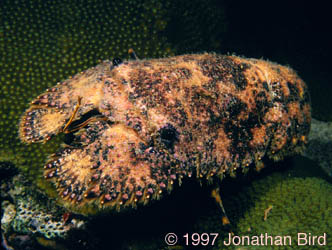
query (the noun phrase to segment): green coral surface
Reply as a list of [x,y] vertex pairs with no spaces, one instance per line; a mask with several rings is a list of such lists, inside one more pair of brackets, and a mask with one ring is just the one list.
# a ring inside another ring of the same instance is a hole
[[286,177],[280,173],[276,173],[258,180],[254,181],[248,186],[244,187],[234,195],[224,198],[224,205],[230,219],[233,224],[233,231],[235,236],[259,236],[266,233],[270,236],[290,236],[292,241],[290,246],[287,241],[285,246],[271,245],[269,240],[267,245],[254,246],[246,244],[238,246],[232,245],[226,247],[224,243],[228,241],[228,233],[224,229],[220,227],[220,213],[218,217],[218,212],[213,213],[201,219],[195,227],[200,231],[213,232],[217,232],[220,234],[216,246],[212,249],[303,249],[319,249],[323,246],[307,244],[299,247],[297,239],[298,233],[305,233],[318,236],[322,236],[325,232],[327,234],[326,249],[331,249],[332,243],[329,239],[330,230],[332,227],[332,185],[328,182],[319,178],[313,177]]

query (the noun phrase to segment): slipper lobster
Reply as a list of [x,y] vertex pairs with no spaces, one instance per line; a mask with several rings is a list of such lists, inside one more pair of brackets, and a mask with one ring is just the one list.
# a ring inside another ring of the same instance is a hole
[[281,160],[286,156],[301,152],[305,146],[310,127],[311,117],[310,98],[306,85],[292,69],[268,61],[232,56],[204,53],[206,54],[191,54],[159,59],[119,61],[106,61],[50,88],[34,100],[21,118],[19,134],[22,141],[28,143],[48,141],[53,135],[64,132],[73,134],[73,140],[51,156],[45,166],[45,177],[55,183],[60,199],[65,206],[77,211],[85,207],[92,206],[102,210],[109,207],[118,209],[157,199],[166,191],[170,191],[175,182],[180,183],[184,177],[195,177],[200,180],[212,181],[216,178],[222,179],[224,175],[234,175],[239,167],[245,171],[253,162],[258,170],[263,167],[262,158],[267,157],[274,160]]

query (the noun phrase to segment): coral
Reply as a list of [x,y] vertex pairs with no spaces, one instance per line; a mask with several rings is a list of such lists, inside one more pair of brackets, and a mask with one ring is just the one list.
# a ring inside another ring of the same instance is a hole
[[65,221],[62,216],[65,212],[51,200],[37,190],[31,191],[30,189],[31,183],[27,181],[25,177],[21,174],[17,174],[11,179],[7,179],[1,187],[2,210],[3,210],[1,221],[1,228],[5,234],[34,235],[44,237],[48,239],[59,238],[65,238],[70,230],[84,227],[84,222],[76,218]]
[[59,237],[64,238],[71,227],[63,222],[62,218],[57,220],[56,220],[52,214],[48,213],[41,208],[38,202],[37,202],[30,197],[25,197],[25,199],[18,199],[16,202],[17,212],[15,217],[12,222],[12,226],[14,231],[18,233],[24,234],[31,233],[38,233],[48,239]]
[[[292,239],[292,246],[274,246],[268,245],[265,249],[298,249],[297,240],[297,233],[301,232],[310,233],[313,235],[322,235],[329,232],[332,225],[332,201],[330,198],[332,194],[332,185],[324,180],[313,177],[300,178],[298,177],[286,177],[285,174],[276,173],[269,176],[253,181],[248,185],[243,186],[229,196],[225,196],[224,205],[229,217],[232,222],[232,230],[235,235],[244,236],[253,236],[267,233],[274,236],[280,235],[285,236],[290,235]],[[194,231],[202,232],[219,232],[218,241],[213,249],[225,249],[223,241],[228,239],[228,233],[224,228],[220,227],[220,216],[218,211],[212,211],[211,213],[201,218],[194,227]],[[260,249],[265,246],[237,246],[231,245],[226,249]],[[301,246],[301,249],[320,249],[321,247],[317,246]],[[331,241],[327,240],[327,245],[322,248],[331,249]],[[232,188],[232,184],[226,187]]]
[[[311,235],[321,235],[328,232],[332,226],[332,201],[330,198],[332,195],[332,186],[325,181],[317,178],[296,178],[278,181],[271,179],[274,177],[268,177],[270,180],[263,180],[255,182],[250,189],[249,194],[252,197],[257,197],[254,206],[249,209],[245,212],[244,217],[239,220],[237,224],[237,229],[240,235],[258,235],[261,233],[268,233],[271,235],[279,235],[284,236],[289,234],[292,238],[292,244],[294,248],[298,248],[297,241],[297,233],[302,232],[311,233]],[[269,206],[273,206],[268,215],[266,220],[264,220],[264,212]],[[302,249],[314,249],[314,246],[302,246]],[[284,247],[275,247],[275,249],[289,249],[289,245]],[[265,185],[266,182],[274,183],[274,185]],[[328,241],[329,245],[324,247],[331,248],[332,244]],[[250,233],[247,232],[250,227]]]
[[313,119],[311,126],[311,130],[308,137],[308,145],[306,149],[303,153],[303,155],[317,162],[322,169],[332,178],[332,122],[324,122]]
[[200,179],[211,181],[215,176],[222,178],[224,174],[234,174],[236,169],[248,167],[251,163],[255,163],[257,168],[263,168],[261,159],[266,155],[275,160],[281,160],[284,156],[300,152],[304,147],[310,126],[310,107],[308,94],[305,83],[289,68],[261,60],[211,54],[192,54],[162,59],[126,61],[119,65],[106,61],[51,88],[31,102],[31,106],[22,117],[19,133],[22,140],[28,143],[35,142],[45,142],[61,131],[67,133],[78,130],[69,144],[53,155],[45,166],[45,177],[54,181],[63,204],[73,210],[86,214],[86,208],[90,207],[102,209],[112,207],[121,208],[147,202],[159,198],[164,191],[170,191],[175,180],[180,180],[185,176],[195,175]]
[[16,210],[15,206],[8,201],[7,202],[6,200],[2,202],[1,207],[4,209],[1,220],[1,230],[6,231],[10,228],[10,225],[13,220],[14,219],[16,214]]

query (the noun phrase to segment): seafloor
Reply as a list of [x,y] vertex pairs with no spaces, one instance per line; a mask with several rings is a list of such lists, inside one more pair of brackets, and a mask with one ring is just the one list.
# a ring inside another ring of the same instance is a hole
[[[308,85],[311,96],[314,121],[308,149],[304,155],[290,158],[278,163],[267,163],[267,167],[259,173],[250,170],[247,176],[239,175],[236,179],[226,178],[221,184],[221,192],[225,208],[231,222],[231,229],[235,234],[252,236],[267,233],[271,235],[290,236],[294,239],[291,246],[230,246],[225,249],[332,249],[332,138],[332,94],[331,55],[327,6],[312,3],[308,6],[301,1],[276,1],[270,6],[257,2],[247,1],[187,0],[177,1],[137,0],[113,1],[87,0],[71,1],[57,0],[53,1],[3,0],[0,4],[0,117],[1,230],[2,236],[2,246],[8,249],[133,249],[192,249],[197,242],[195,249],[224,249],[223,239],[227,238],[229,228],[222,226],[220,210],[210,197],[210,186],[201,186],[194,180],[189,179],[162,199],[148,206],[119,213],[115,212],[88,217],[72,214],[54,203],[55,193],[53,187],[42,178],[42,167],[48,155],[56,151],[63,139],[61,135],[44,144],[23,145],[18,138],[18,125],[20,117],[32,99],[46,89],[78,72],[98,64],[102,60],[118,57],[125,59],[129,58],[128,49],[132,47],[140,58],[155,58],[188,53],[215,52],[224,54],[229,53],[265,59],[292,66]],[[326,246],[311,245],[299,246],[295,240],[298,232],[319,236],[327,234]],[[201,237],[200,243],[195,237],[187,243],[183,236],[187,233],[191,236],[195,233],[220,234],[213,246]],[[171,232],[176,233],[180,241],[174,247],[167,246],[164,239],[166,234]]]

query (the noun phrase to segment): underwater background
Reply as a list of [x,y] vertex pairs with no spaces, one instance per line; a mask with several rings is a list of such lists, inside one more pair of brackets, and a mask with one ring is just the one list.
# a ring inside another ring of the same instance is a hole
[[[45,144],[24,145],[19,140],[17,131],[20,117],[32,99],[47,88],[105,60],[116,58],[129,59],[128,49],[133,48],[139,58],[156,58],[189,53],[213,52],[265,59],[292,67],[308,85],[312,101],[312,114],[316,124],[311,147],[316,158],[296,156],[277,163],[271,163],[261,172],[250,171],[248,175],[222,180],[221,189],[224,206],[231,222],[233,231],[238,235],[256,235],[267,232],[272,235],[295,235],[299,232],[310,232],[314,235],[328,234],[326,249],[332,249],[332,127],[331,18],[328,7],[321,2],[285,1],[178,0],[126,0],[122,1],[80,0],[73,1],[57,0],[0,0],[0,154],[2,235],[4,239],[2,246],[15,249],[215,249],[225,249],[221,242],[227,235],[227,230],[222,226],[220,210],[210,196],[210,188],[188,179],[168,195],[148,206],[119,213],[103,214],[87,218],[69,213],[54,203],[55,193],[53,188],[42,176],[44,163],[49,155],[58,149],[63,139],[61,134]],[[220,233],[214,246],[186,246],[183,235],[194,232]],[[163,238],[170,232],[177,233],[180,242],[174,247],[167,246]],[[264,249],[314,249],[318,246],[298,246],[294,245],[285,247],[271,246]],[[257,249],[249,246],[232,246],[227,249]],[[273,207],[265,221],[263,212],[271,205]],[[69,230],[67,219],[75,223],[75,230]]]

